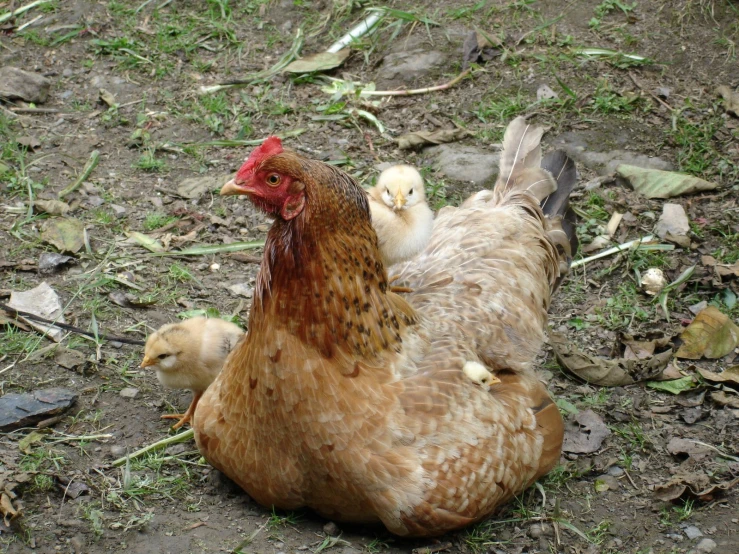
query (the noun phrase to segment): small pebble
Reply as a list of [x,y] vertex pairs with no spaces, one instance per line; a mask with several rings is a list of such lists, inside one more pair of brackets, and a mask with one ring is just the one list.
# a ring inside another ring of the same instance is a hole
[[211,272],[215,272],[219,271],[221,266],[217,263],[213,263],[209,268]]
[[125,387],[120,391],[119,395],[124,398],[128,398],[132,399],[136,397],[139,393],[139,389],[131,387]]
[[116,217],[117,218],[121,218],[125,216],[127,211],[125,207],[119,205],[113,204],[111,204],[110,207]]
[[708,538],[703,538],[698,544],[696,548],[698,552],[703,553],[710,553],[715,550],[717,545],[716,542]]
[[689,539],[695,539],[704,535],[703,534],[696,526],[689,526],[684,529],[684,532]]
[[338,535],[339,531],[339,529],[336,523],[332,522],[328,522],[323,526],[323,530],[325,534],[330,536],[334,536]]
[[607,471],[608,474],[614,477],[619,477],[624,474],[624,470],[620,467],[615,465],[610,467]]

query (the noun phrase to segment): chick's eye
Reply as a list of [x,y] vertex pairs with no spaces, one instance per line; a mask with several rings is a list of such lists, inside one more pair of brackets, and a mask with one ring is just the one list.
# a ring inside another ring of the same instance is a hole
[[408,192],[409,197],[411,195],[413,195],[414,189],[410,189],[409,194]]
[[168,358],[168,354],[165,353],[158,355],[158,359],[162,360],[166,358],[167,356]]
[[280,183],[281,179],[279,175],[275,173],[271,174],[267,177],[266,181],[269,185],[274,186],[278,185]]

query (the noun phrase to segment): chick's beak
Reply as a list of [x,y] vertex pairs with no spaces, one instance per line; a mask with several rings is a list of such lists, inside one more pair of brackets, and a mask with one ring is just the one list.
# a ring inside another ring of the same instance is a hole
[[406,198],[403,196],[402,192],[398,191],[394,198],[394,208],[395,210],[399,210],[401,209],[405,206],[406,202]]
[[149,356],[144,356],[144,357],[139,367],[141,368],[145,368],[150,366],[155,365],[155,361],[148,357]]

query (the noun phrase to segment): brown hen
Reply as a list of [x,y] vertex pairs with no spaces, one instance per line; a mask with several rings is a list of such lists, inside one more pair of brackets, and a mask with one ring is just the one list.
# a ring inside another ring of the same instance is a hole
[[392,532],[404,536],[435,536],[478,521],[550,470],[558,462],[564,429],[560,413],[531,367],[543,341],[551,293],[568,268],[571,236],[559,224],[576,177],[573,163],[560,152],[541,160],[539,143],[542,133],[518,117],[506,130],[500,177],[494,191],[480,191],[458,208],[444,208],[437,218],[429,246],[416,258],[400,267],[400,278],[414,290],[403,297],[389,291],[364,191],[341,170],[282,149],[279,139],[271,138],[258,148],[224,189],[223,194],[247,194],[258,207],[277,217],[268,235],[247,333],[198,405],[194,419],[196,441],[206,460],[229,476],[261,504],[286,509],[308,506],[334,521],[381,522]]

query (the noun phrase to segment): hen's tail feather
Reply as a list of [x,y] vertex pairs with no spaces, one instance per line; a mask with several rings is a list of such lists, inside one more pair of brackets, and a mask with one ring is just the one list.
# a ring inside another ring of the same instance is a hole
[[558,150],[547,154],[543,159],[541,163],[541,167],[546,170],[555,178],[557,185],[557,189],[541,202],[542,209],[546,215],[560,215],[564,216],[569,206],[569,197],[577,182],[577,171],[573,161],[564,151]]

